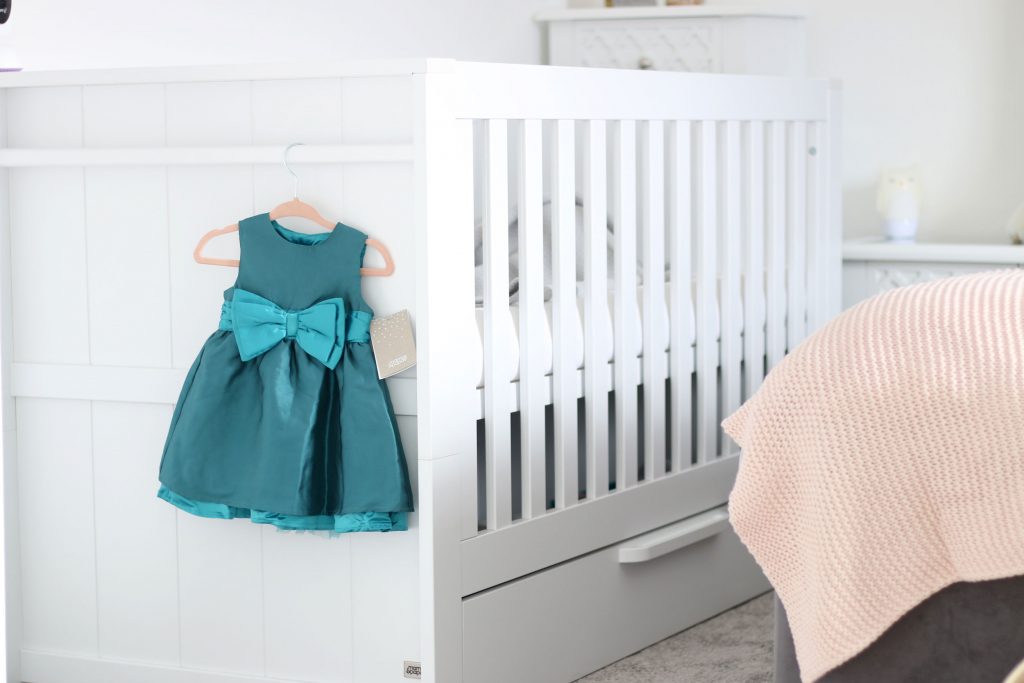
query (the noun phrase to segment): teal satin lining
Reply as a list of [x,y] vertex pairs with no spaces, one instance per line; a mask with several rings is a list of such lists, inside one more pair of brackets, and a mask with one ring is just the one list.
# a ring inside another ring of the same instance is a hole
[[325,232],[306,233],[293,230],[279,224],[276,220],[272,219],[268,218],[275,231],[288,241],[302,245],[312,246],[321,243],[334,233],[334,228]]
[[157,493],[158,497],[187,512],[201,517],[225,519],[246,518],[257,524],[269,524],[284,530],[327,531],[337,533],[372,531],[403,531],[408,529],[407,512],[363,512],[334,515],[291,515],[237,507],[219,503],[198,501],[179,495],[162,484]]

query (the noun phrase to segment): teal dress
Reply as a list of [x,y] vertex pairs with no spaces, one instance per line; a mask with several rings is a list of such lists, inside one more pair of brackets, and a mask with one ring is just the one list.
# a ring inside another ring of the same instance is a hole
[[289,230],[264,213],[239,221],[240,264],[235,284],[225,291],[219,327],[205,342],[187,374],[171,420],[160,465],[158,497],[184,510],[203,517],[244,518],[290,530],[322,530],[332,532],[405,530],[413,503],[405,457],[386,384],[378,378],[368,334],[372,311],[361,296],[361,272],[367,234],[339,222],[331,232],[307,234]]

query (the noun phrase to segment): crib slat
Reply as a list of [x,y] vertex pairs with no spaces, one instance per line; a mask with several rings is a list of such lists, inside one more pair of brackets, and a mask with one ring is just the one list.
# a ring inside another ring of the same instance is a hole
[[754,121],[749,124],[746,141],[746,198],[747,206],[744,230],[744,338],[744,396],[751,397],[763,381],[765,345],[764,328],[764,268],[765,186],[764,122]]
[[808,126],[807,151],[807,180],[806,184],[807,208],[807,270],[806,274],[807,292],[815,294],[807,301],[807,333],[812,332],[825,323],[827,316],[828,288],[822,284],[830,282],[828,268],[830,263],[829,248],[829,231],[825,228],[824,215],[824,124],[812,121]]
[[[842,216],[843,210],[842,187],[842,97],[840,87],[833,86],[829,91],[827,121],[822,121],[819,144],[822,186],[821,191],[821,221],[819,228],[826,235],[828,247],[822,256],[833,265],[842,263]],[[823,305],[826,318],[830,319],[842,310],[842,268],[831,267],[828,272]]]
[[616,439],[616,488],[620,491],[637,484],[638,470],[637,452],[638,438],[637,422],[638,409],[636,388],[639,382],[634,341],[639,316],[637,308],[636,229],[636,127],[635,121],[619,121],[615,127],[616,135],[612,151],[615,174],[613,185],[614,209],[614,314],[615,429]]
[[546,321],[544,306],[542,156],[541,122],[537,120],[522,121],[522,133],[520,137],[520,153],[518,217],[519,255],[519,320],[520,376],[519,384],[521,431],[521,453],[522,517],[527,518],[542,514],[546,510],[545,489],[545,442],[546,362],[544,344]]
[[[726,417],[738,409],[741,401],[741,350],[740,271],[741,261],[740,240],[742,215],[741,122],[728,120],[725,124],[724,214],[722,218],[722,243],[720,251],[721,276],[720,283],[720,318],[721,322],[720,347],[721,417]],[[724,455],[731,453],[738,448],[731,438],[723,433],[721,451]]]
[[[465,119],[456,122],[455,146],[452,151],[459,176],[455,182],[458,189],[456,199],[459,215],[458,219],[466,234],[471,234],[475,225],[474,184],[474,120]],[[475,451],[461,459],[460,483],[462,490],[462,498],[460,502],[461,534],[463,539],[475,536],[478,532],[478,492],[477,459]],[[482,339],[478,335],[471,346],[472,350],[467,361],[473,363],[473,367],[481,368],[483,364]]]
[[486,471],[486,516],[488,529],[498,529],[511,523],[511,404],[509,392],[513,351],[505,323],[509,317],[508,170],[507,125],[505,120],[492,119],[486,122],[483,245],[484,271],[484,399]]
[[553,397],[555,504],[559,509],[575,504],[578,500],[577,369],[573,351],[573,336],[579,318],[576,301],[575,234],[575,207],[574,122],[570,120],[559,120],[552,124],[551,156],[552,238],[552,328],[553,362],[552,385]]
[[669,182],[668,215],[671,273],[670,359],[671,421],[671,469],[676,472],[691,465],[693,345],[694,340],[691,262],[692,216],[691,175],[691,124],[687,121],[675,121],[671,127],[668,149]]
[[716,122],[701,122],[700,127],[698,222],[696,235],[697,265],[696,322],[697,405],[696,410],[696,446],[698,463],[704,463],[716,459],[718,435],[717,385],[718,345],[715,324],[717,301],[717,231],[718,227],[717,194],[718,160],[717,127]]
[[788,296],[787,317],[787,346],[791,351],[806,335],[806,278],[807,194],[807,124],[801,120],[791,123],[791,135],[789,139],[787,217],[788,233],[788,245],[787,292]]
[[662,476],[666,468],[665,429],[665,391],[666,367],[661,325],[665,311],[664,273],[665,269],[664,242],[665,229],[664,200],[664,138],[663,121],[647,121],[642,128],[641,161],[641,232],[644,274],[643,311],[644,457],[645,480],[649,480]]
[[608,460],[608,372],[607,361],[608,351],[607,326],[609,313],[608,309],[606,161],[606,125],[604,121],[588,121],[586,128],[586,145],[584,151],[584,299],[583,303],[585,332],[584,369],[586,447],[586,495],[589,500],[607,494],[609,481]]
[[786,328],[785,324],[786,306],[785,280],[786,250],[786,122],[775,121],[770,124],[770,140],[768,150],[767,214],[766,279],[767,294],[766,299],[766,334],[767,368],[771,370],[785,355],[786,342]]

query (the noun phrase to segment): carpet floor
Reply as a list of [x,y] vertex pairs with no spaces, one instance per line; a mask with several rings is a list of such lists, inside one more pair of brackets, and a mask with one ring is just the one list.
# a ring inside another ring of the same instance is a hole
[[577,683],[770,683],[772,679],[773,593],[768,593],[666,639],[580,679]]

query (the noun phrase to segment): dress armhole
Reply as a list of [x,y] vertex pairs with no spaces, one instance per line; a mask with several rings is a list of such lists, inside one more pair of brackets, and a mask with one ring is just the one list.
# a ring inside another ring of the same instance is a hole
[[364,279],[361,272],[365,259],[367,248],[366,240],[370,237],[367,234],[360,230],[351,226],[347,226],[351,231],[357,241],[357,249],[353,249],[357,255],[354,259],[355,263],[350,277],[354,279],[351,285],[353,294],[357,295],[361,302],[360,309],[372,313],[372,309],[370,308],[363,295],[362,285]]
[[346,242],[347,248],[355,252],[355,274],[357,278],[362,279],[360,271],[364,264],[367,250],[367,242],[369,235],[361,230],[349,225],[342,224],[349,230]]
[[248,250],[246,245],[249,235],[249,225],[250,219],[246,218],[238,221],[239,228],[238,229],[239,255],[238,258],[239,264],[236,270],[236,276],[234,286],[238,287],[238,283],[242,281],[242,272],[247,261],[246,254]]

